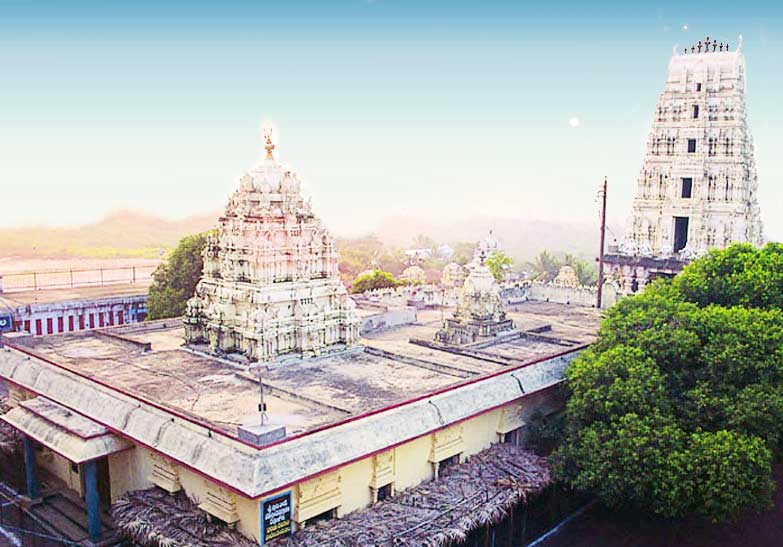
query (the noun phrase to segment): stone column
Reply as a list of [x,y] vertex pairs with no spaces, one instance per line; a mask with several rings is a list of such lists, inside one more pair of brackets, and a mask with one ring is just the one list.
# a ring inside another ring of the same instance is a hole
[[37,500],[41,497],[39,483],[37,477],[35,452],[33,446],[33,442],[26,434],[23,438],[24,457],[27,495],[32,500]]
[[83,464],[83,468],[85,489],[85,499],[87,507],[87,514],[88,532],[90,539],[93,543],[97,543],[101,536],[102,530],[99,512],[100,499],[97,487],[97,465],[95,460]]

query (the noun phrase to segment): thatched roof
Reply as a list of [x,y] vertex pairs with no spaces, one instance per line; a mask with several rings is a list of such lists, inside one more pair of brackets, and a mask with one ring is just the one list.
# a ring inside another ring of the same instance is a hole
[[172,495],[158,488],[129,492],[121,497],[112,508],[112,514],[118,531],[136,543],[146,547],[170,547],[179,546],[202,547],[249,547],[257,545],[238,532],[217,521],[210,522],[204,512],[182,492]]
[[464,540],[471,531],[503,520],[513,508],[544,489],[551,482],[550,471],[545,459],[512,445],[500,443],[472,457],[468,462],[446,469],[438,480],[429,481],[402,492],[393,498],[340,519],[320,522],[279,542],[280,547],[367,547],[371,546],[420,547],[442,547]]
[[[15,428],[8,424],[4,421],[0,420],[0,450],[9,456],[13,456],[21,452],[21,437]],[[0,397],[0,416],[10,410],[6,398]]]

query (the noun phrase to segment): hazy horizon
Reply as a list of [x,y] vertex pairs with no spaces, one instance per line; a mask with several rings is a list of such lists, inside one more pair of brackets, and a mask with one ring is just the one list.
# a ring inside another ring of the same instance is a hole
[[277,128],[279,159],[300,172],[318,215],[336,235],[371,234],[383,219],[408,215],[440,222],[483,217],[597,224],[596,190],[605,175],[609,177],[609,222],[622,225],[628,214],[657,97],[662,89],[671,50],[711,35],[735,46],[740,33],[748,66],[747,103],[750,129],[756,143],[760,203],[768,239],[783,240],[783,221],[774,209],[783,199],[783,162],[776,156],[783,113],[777,98],[782,79],[781,5],[766,2],[727,6],[713,2],[619,3],[563,3],[540,6],[500,1],[480,2],[345,1],[337,2],[253,3],[249,2],[199,3],[0,2],[0,146],[1,226],[73,226],[93,222],[120,208],[176,219],[222,210],[240,175],[261,159],[260,124],[270,120]]

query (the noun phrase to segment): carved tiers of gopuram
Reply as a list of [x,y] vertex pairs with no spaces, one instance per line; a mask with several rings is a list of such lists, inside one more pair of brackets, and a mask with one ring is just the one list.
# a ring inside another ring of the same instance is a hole
[[266,158],[242,177],[205,249],[203,274],[194,297],[189,300],[184,321],[187,344],[205,347],[212,354],[240,353],[251,360],[267,362],[284,355],[308,357],[354,345],[358,341],[359,319],[338,273],[338,256],[333,239],[312,211],[310,201],[302,198],[300,181],[296,173],[275,158],[270,132],[265,131]]

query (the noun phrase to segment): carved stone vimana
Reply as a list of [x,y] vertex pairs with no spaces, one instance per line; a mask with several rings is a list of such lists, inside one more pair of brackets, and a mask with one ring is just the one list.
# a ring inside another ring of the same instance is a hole
[[608,263],[622,277],[624,292],[632,292],[643,287],[658,272],[665,276],[675,273],[687,262],[706,253],[711,248],[723,248],[738,241],[760,246],[763,242],[762,225],[757,197],[758,187],[753,142],[747,123],[745,103],[745,62],[740,43],[736,51],[709,39],[686,49],[684,53],[673,52],[664,89],[658,99],[630,218],[624,236]]
[[442,329],[436,333],[436,340],[445,344],[458,345],[473,343],[482,338],[491,337],[504,332],[514,330],[515,326],[512,320],[507,318],[500,294],[500,287],[489,269],[484,263],[484,255],[482,250],[478,260],[466,278],[460,292],[458,303],[452,318],[446,320]]
[[339,278],[337,253],[333,239],[312,211],[310,201],[302,198],[299,178],[296,173],[276,160],[270,130],[265,130],[266,158],[242,177],[204,251],[204,269],[194,297],[189,300],[184,320],[186,342],[192,345],[207,345],[209,352],[216,354],[239,353],[254,361],[271,361],[282,355],[309,357],[355,344],[358,339],[359,321],[354,306]]

